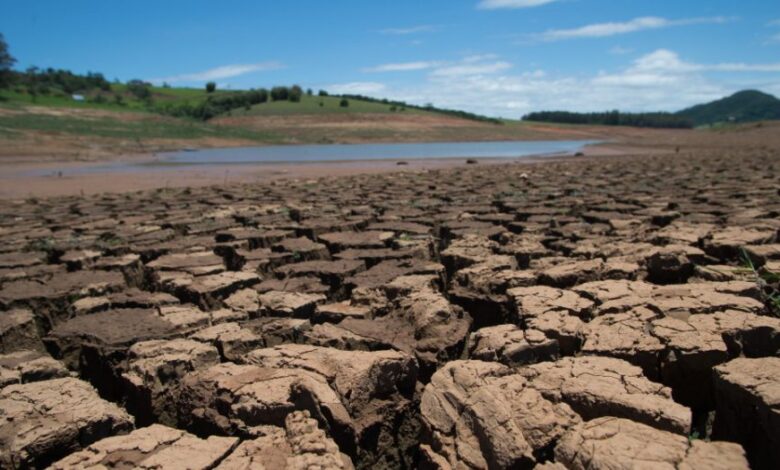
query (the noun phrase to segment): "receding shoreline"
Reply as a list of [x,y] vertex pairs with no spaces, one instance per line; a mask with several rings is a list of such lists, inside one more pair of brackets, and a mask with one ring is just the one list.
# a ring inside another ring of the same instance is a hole
[[[311,163],[280,163],[276,164],[213,166],[148,166],[121,173],[107,172],[83,172],[84,168],[106,165],[155,161],[153,152],[135,153],[118,151],[110,155],[76,158],[55,155],[25,156],[8,155],[0,159],[0,199],[77,195],[91,195],[108,192],[117,193],[164,188],[262,182],[285,179],[312,179],[360,174],[372,174],[392,172],[415,172],[465,166],[466,158],[405,161],[406,165],[398,165],[398,160],[387,160]],[[509,163],[526,164],[557,161],[563,158],[592,158],[671,153],[691,149],[707,150],[751,148],[765,152],[780,148],[780,124],[764,123],[723,131],[663,131],[631,128],[615,129],[614,135],[604,135],[598,144],[585,147],[584,157],[569,155],[534,157],[524,157],[517,159],[480,159],[478,165],[505,164]]]
[[[92,195],[100,193],[117,193],[164,188],[216,185],[230,183],[244,183],[261,182],[280,179],[310,179],[351,175],[396,172],[414,172],[465,166],[467,158],[357,160],[349,161],[309,162],[215,165],[174,165],[158,164],[147,155],[124,155],[97,161],[69,161],[3,162],[0,166],[0,198],[9,199],[36,197],[79,195]],[[562,153],[558,154],[536,155],[513,158],[479,158],[478,165],[539,163],[571,158],[584,158]],[[608,142],[586,147],[585,158],[612,155],[657,152],[662,150],[624,146],[616,147]],[[133,166],[114,172],[110,165],[133,161]],[[106,164],[106,171],[94,170],[96,164]],[[144,162],[149,164],[137,165]]]

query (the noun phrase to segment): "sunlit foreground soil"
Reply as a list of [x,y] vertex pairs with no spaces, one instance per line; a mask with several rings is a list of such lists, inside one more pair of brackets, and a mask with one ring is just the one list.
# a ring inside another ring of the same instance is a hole
[[776,297],[780,262],[779,148],[760,132],[638,143],[615,154],[523,164],[453,164],[448,167],[337,175],[318,174],[243,183],[234,175],[216,175],[209,186],[180,188],[170,184],[149,191],[76,195],[0,201],[0,467],[93,468],[103,466],[165,468],[185,462],[192,468],[250,468],[259,461],[267,468],[625,468],[638,464],[658,468],[770,469],[780,460],[777,398],[780,387],[780,322]]

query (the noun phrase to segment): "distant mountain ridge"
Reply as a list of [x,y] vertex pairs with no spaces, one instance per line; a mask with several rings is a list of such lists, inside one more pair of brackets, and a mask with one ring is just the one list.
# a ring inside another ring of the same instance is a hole
[[780,100],[774,96],[757,90],[744,90],[727,97],[708,103],[698,105],[679,111],[675,115],[691,120],[696,126],[709,125],[724,122],[736,122],[740,123],[767,120],[780,120]]

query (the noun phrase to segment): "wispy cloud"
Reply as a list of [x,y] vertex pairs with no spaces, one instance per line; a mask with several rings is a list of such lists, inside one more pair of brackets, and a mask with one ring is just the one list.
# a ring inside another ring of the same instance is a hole
[[326,87],[329,92],[336,94],[355,94],[370,95],[383,92],[386,88],[385,84],[378,82],[348,82],[350,83],[333,84]]
[[460,63],[446,66],[435,69],[432,73],[433,76],[446,76],[450,77],[482,75],[486,75],[493,74],[510,69],[513,64],[503,61],[480,62],[471,60],[467,58]]
[[617,55],[624,55],[633,52],[633,49],[620,46],[613,46],[609,51],[610,54]]
[[388,28],[378,31],[382,34],[395,35],[408,35],[412,34],[421,33],[435,32],[441,29],[441,25],[419,25],[415,26],[396,28]]
[[221,66],[199,72],[178,75],[155,79],[150,80],[154,83],[169,82],[167,83],[190,82],[202,82],[216,80],[222,80],[252,73],[263,71],[275,70],[284,68],[283,64],[276,62],[262,62],[264,63],[246,64],[234,64]]
[[384,64],[364,69],[362,70],[365,72],[395,72],[416,71],[430,69],[438,66],[441,62],[429,61],[417,61],[415,62],[393,63]]
[[560,0],[481,0],[476,7],[479,9],[486,9],[490,10],[497,9],[516,9],[536,7],[555,2]]
[[659,49],[636,60],[632,65],[622,72],[615,74],[602,74],[594,79],[594,83],[603,85],[622,86],[634,86],[643,87],[666,83],[667,84],[680,83],[693,74],[704,72],[765,73],[775,73],[780,72],[780,63],[755,64],[745,63],[726,63],[704,64],[683,61],[676,52],[664,49]]
[[[764,41],[764,45],[769,45],[780,44],[780,33],[775,33],[770,36]],[[780,27],[780,18],[767,22],[767,27]]]
[[512,67],[510,63],[499,59],[497,55],[493,54],[470,55],[457,61],[420,61],[397,63],[389,63],[363,69],[363,72],[371,73],[384,72],[401,72],[430,70],[430,76],[463,76],[493,74],[506,70]]
[[626,34],[640,31],[700,24],[722,24],[733,20],[733,18],[720,16],[714,17],[703,17],[679,19],[674,20],[661,17],[653,17],[639,17],[623,22],[611,22],[591,24],[571,29],[552,29],[532,36],[536,39],[544,41],[555,41],[578,38],[590,38],[605,37]]

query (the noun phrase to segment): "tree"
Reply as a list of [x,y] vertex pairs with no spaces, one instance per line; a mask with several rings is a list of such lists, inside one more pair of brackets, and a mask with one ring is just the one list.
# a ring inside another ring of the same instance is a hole
[[346,98],[342,98],[340,101],[339,106],[345,108],[349,107],[349,102]]
[[328,96],[328,92],[324,90],[320,89],[317,96],[324,97]]
[[0,88],[5,88],[10,85],[12,76],[11,67],[16,63],[16,59],[9,53],[7,44],[1,32],[0,35]]
[[141,80],[136,79],[130,80],[127,84],[127,88],[130,93],[140,100],[149,100],[151,97],[150,84]]
[[303,94],[303,91],[301,87],[297,85],[293,85],[289,90],[288,96],[288,100],[292,102],[300,102],[301,98]]
[[286,87],[282,86],[277,86],[272,88],[270,94],[272,101],[284,101],[288,99],[290,90]]
[[312,96],[313,94],[313,90],[310,88],[309,87],[306,91],[307,96]]
[[216,89],[216,83],[212,81],[206,83],[205,88],[208,94],[209,93],[213,93]]

